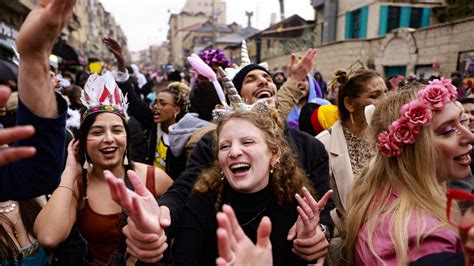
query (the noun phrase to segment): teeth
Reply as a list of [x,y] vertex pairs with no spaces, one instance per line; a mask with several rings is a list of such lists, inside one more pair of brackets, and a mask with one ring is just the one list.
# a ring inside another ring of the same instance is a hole
[[232,170],[243,167],[250,167],[250,164],[244,163],[237,163],[239,164],[235,164],[230,167],[231,171]]
[[102,149],[103,152],[111,152],[116,150],[116,148],[105,148],[107,149]]

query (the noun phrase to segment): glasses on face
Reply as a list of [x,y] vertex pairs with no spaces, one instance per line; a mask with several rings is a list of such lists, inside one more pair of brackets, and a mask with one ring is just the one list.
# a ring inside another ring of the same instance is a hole
[[[446,194],[447,198],[447,214],[449,223],[461,231],[467,232],[470,228],[474,226],[474,194],[469,193],[459,190],[453,189],[449,189]],[[464,215],[460,219],[459,208]]]
[[167,106],[167,105],[171,105],[173,106],[176,104],[172,103],[168,103],[164,101],[158,100],[156,102],[155,100],[155,105],[158,107],[163,108]]

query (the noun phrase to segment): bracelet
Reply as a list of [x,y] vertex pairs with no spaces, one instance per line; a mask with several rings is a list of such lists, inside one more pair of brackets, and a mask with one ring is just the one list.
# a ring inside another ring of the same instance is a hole
[[56,188],[64,188],[68,189],[73,192],[74,195],[74,190],[70,187],[64,185],[60,185]]

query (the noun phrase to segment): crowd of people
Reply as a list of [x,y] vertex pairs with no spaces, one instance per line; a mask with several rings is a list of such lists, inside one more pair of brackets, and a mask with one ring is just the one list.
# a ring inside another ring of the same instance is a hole
[[230,61],[221,49],[209,48],[188,59],[194,67],[187,75],[177,71],[166,74],[142,73],[136,65],[127,66],[122,54],[121,44],[109,37],[103,39],[115,59],[114,67],[95,73],[59,70],[50,57],[53,45],[71,16],[75,0],[45,0],[39,2],[26,19],[16,40],[20,56],[17,80],[0,80],[1,142],[5,147],[0,152],[0,265],[394,265],[472,265],[474,256],[474,180],[471,173],[474,136],[474,97],[458,72],[450,78],[434,76],[428,80],[399,76],[385,78],[374,70],[355,64],[348,69],[338,69],[331,80],[325,81],[320,71],[314,71],[317,51],[309,48],[300,59],[291,54],[286,71],[270,71],[267,65],[250,62],[244,42],[240,66]]

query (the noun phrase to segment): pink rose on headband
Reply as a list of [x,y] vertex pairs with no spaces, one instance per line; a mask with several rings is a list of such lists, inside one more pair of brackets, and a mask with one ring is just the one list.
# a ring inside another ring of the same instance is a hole
[[415,142],[417,137],[419,133],[419,126],[415,124],[411,124],[409,119],[405,117],[403,117],[393,122],[389,127],[390,136],[392,141],[399,146],[402,146],[398,144],[411,144]]
[[404,105],[403,105],[400,111],[402,117],[406,117],[409,121],[411,123],[414,125],[428,125],[431,123],[432,117],[432,112],[428,107],[423,101],[413,101]]
[[380,133],[378,137],[378,142],[377,147],[384,156],[389,157],[395,157],[399,155],[400,155],[400,147],[393,140],[389,134],[385,131],[381,133]]
[[419,91],[418,95],[421,99],[423,101],[431,106],[432,106],[433,110],[437,111],[443,108],[447,104],[451,101],[451,95],[450,90],[447,88],[438,80],[437,82],[433,82],[420,91]]
[[436,79],[428,83],[433,84],[431,83],[440,84],[449,90],[449,91],[451,95],[451,100],[455,100],[457,96],[457,88],[453,85],[452,84],[452,80],[450,79],[446,79],[443,77],[441,77],[441,80]]

